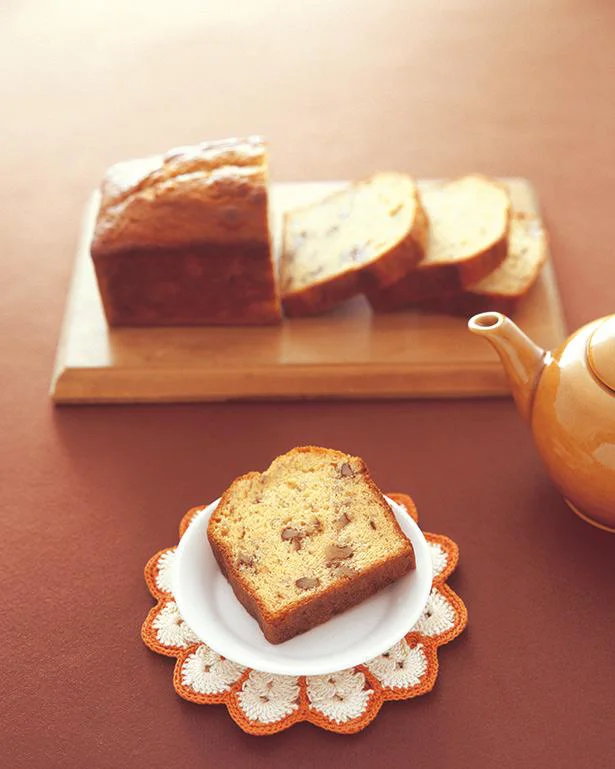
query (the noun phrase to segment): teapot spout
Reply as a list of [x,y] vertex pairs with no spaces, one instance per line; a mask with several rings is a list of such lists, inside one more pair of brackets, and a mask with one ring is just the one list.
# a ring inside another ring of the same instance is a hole
[[485,312],[473,316],[468,323],[468,327],[471,332],[484,337],[490,342],[497,352],[505,369],[518,410],[526,422],[530,421],[534,393],[541,373],[544,366],[547,353],[533,342],[515,323],[506,316],[497,312]]

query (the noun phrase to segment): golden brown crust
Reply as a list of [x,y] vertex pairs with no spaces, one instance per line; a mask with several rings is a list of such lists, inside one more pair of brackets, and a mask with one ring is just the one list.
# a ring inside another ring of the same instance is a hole
[[118,164],[109,169],[102,186],[101,202],[91,249],[102,301],[109,325],[243,325],[280,323],[281,307],[271,250],[269,230],[267,161],[265,145],[257,136],[178,148],[163,155]]
[[420,262],[424,254],[428,233],[428,219],[419,197],[418,192],[415,187],[415,214],[411,229],[403,239],[383,254],[375,261],[349,269],[334,276],[311,284],[300,289],[283,292],[282,301],[285,314],[290,317],[298,317],[319,314],[358,294],[388,286],[401,279]]
[[[306,596],[287,609],[276,613],[270,612],[235,565],[228,545],[217,538],[217,526],[224,518],[226,506],[232,498],[236,487],[240,482],[257,478],[262,474],[251,472],[237,478],[224,493],[208,524],[208,540],[218,564],[231,585],[236,596],[249,613],[257,620],[265,637],[272,643],[280,643],[328,620],[333,616],[361,602],[416,567],[412,545],[403,533],[391,509],[371,477],[363,460],[357,457],[351,458],[359,462],[364,481],[380,496],[383,512],[392,522],[407,545],[400,553],[374,564],[371,568],[355,575],[343,578],[343,582],[332,585],[316,597]],[[322,453],[341,461],[349,457],[342,452],[313,446],[296,447],[289,453],[314,452]]]
[[269,242],[268,221],[268,176],[265,144],[257,136],[176,148],[163,155],[117,163],[108,170],[102,185],[100,208],[91,249],[93,258],[138,248],[176,247],[206,243]]

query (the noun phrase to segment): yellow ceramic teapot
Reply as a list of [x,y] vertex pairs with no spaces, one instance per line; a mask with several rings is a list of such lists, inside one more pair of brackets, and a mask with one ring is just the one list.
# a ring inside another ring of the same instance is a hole
[[603,529],[615,532],[615,315],[602,318],[582,327],[555,351],[547,352],[536,345],[508,317],[496,312],[487,312],[473,316],[468,323],[470,331],[486,338],[498,352],[511,385],[512,393],[519,411],[531,427],[536,446],[555,484],[563,494],[568,505],[583,519]]

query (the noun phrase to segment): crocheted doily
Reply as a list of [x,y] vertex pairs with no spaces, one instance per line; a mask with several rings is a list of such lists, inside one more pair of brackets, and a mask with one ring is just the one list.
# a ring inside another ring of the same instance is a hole
[[[358,666],[327,675],[293,676],[270,674],[247,668],[221,656],[199,640],[180,615],[172,593],[171,573],[175,552],[174,547],[160,551],[149,560],[145,568],[146,584],[157,604],[148,614],[141,631],[143,641],[153,651],[176,659],[173,678],[174,689],[182,698],[198,704],[224,704],[232,718],[245,732],[256,735],[273,734],[304,720],[328,730],[340,733],[353,733],[361,730],[374,719],[384,701],[409,699],[429,692],[434,686],[438,671],[437,649],[460,634],[467,624],[467,611],[462,601],[446,583],[458,562],[458,546],[446,536],[424,533],[431,551],[434,576],[432,590],[423,614],[403,639],[385,653]],[[388,494],[417,521],[416,508],[407,494]],[[180,539],[196,514],[204,508],[198,507],[190,510],[182,519],[179,530]]]

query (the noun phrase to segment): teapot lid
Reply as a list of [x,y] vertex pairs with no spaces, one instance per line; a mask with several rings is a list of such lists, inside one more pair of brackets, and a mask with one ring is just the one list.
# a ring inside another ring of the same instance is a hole
[[611,316],[600,323],[589,338],[587,352],[589,365],[594,375],[608,388],[615,391],[615,316]]

